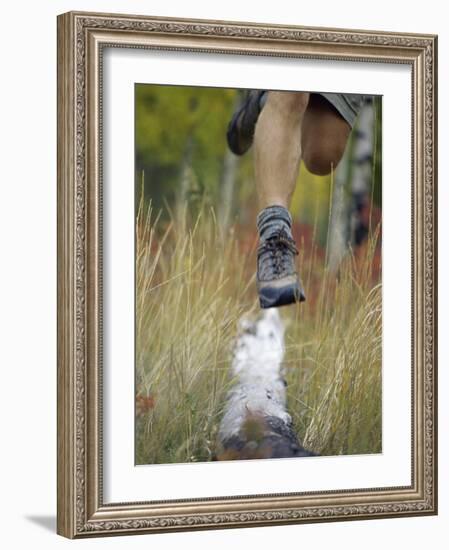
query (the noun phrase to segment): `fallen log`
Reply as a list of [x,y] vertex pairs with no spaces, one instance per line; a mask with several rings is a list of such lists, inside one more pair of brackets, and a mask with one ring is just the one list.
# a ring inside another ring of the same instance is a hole
[[277,309],[272,309],[264,311],[258,320],[243,318],[239,324],[239,334],[236,342],[231,369],[231,375],[236,378],[234,386],[228,393],[225,410],[218,433],[219,451],[216,456],[217,460],[298,457],[316,456],[301,446],[293,427],[292,419],[286,408],[286,383],[282,366],[284,354],[284,326]]

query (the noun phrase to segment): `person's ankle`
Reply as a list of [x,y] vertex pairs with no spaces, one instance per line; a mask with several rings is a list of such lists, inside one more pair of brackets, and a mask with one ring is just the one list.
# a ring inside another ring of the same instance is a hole
[[292,228],[292,218],[288,209],[281,205],[273,204],[262,209],[257,216],[257,224],[260,240],[265,240],[274,234],[282,230],[289,236],[292,237],[291,226]]

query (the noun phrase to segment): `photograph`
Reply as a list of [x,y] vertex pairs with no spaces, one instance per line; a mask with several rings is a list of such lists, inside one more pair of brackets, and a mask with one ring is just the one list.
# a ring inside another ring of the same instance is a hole
[[382,453],[382,96],[311,91],[259,90],[135,83],[135,465],[371,454]]

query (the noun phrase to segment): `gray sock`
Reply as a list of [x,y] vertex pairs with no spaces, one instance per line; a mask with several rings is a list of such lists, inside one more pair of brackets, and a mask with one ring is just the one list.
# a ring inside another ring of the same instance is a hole
[[273,205],[262,210],[257,217],[257,225],[261,241],[266,240],[274,234],[282,229],[284,229],[289,236],[292,237],[291,229],[292,223],[292,219],[290,213],[285,207],[277,205]]

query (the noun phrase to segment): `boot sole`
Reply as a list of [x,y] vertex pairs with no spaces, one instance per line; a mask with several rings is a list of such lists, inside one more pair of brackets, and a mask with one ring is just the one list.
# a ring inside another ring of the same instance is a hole
[[[257,94],[253,96],[249,95],[240,108],[236,111],[228,125],[227,134],[227,140],[230,150],[236,155],[241,156],[247,152],[251,146],[253,141],[254,132],[258,117],[260,113],[260,107],[256,107],[252,104],[256,101],[259,102],[260,98],[264,91],[257,91]],[[240,117],[244,117],[246,112],[250,107],[256,110],[253,114],[250,122],[245,130],[242,129],[238,130],[237,124]]]
[[275,287],[265,286],[258,289],[259,294],[260,308],[265,309],[289,305],[298,302],[303,302],[306,300],[304,291],[302,287],[299,283],[295,283],[281,287]]

